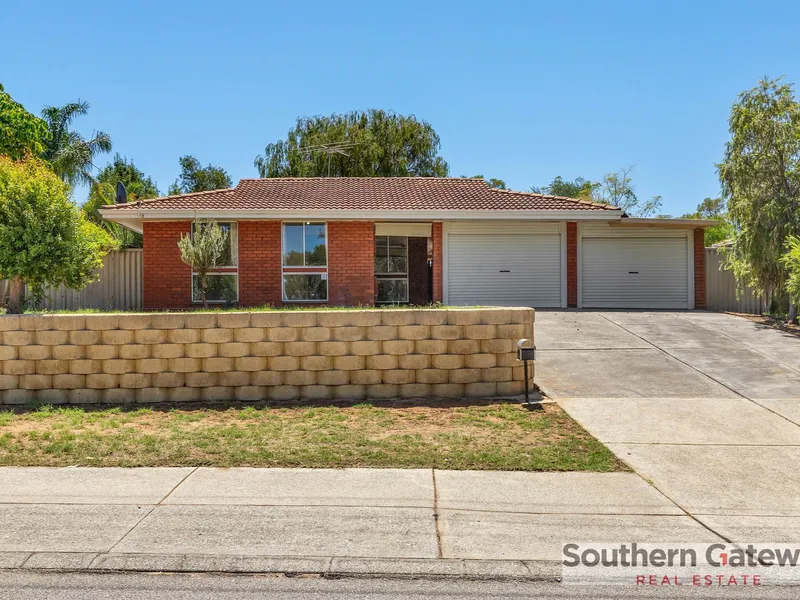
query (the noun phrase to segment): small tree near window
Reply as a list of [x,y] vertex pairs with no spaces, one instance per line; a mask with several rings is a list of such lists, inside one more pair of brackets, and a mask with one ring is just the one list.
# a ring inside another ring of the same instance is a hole
[[208,284],[207,279],[208,272],[218,267],[226,247],[228,234],[213,220],[203,222],[196,220],[193,226],[193,235],[183,234],[178,244],[181,255],[181,260],[188,265],[196,272],[199,279],[201,299],[204,308],[208,308],[207,299]]

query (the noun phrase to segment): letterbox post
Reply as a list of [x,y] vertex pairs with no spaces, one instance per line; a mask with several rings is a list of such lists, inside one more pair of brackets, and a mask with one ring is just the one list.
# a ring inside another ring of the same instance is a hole
[[527,404],[529,401],[529,391],[528,368],[528,360],[535,360],[535,347],[530,340],[522,338],[517,343],[517,359],[523,361],[524,371],[524,379],[525,401]]

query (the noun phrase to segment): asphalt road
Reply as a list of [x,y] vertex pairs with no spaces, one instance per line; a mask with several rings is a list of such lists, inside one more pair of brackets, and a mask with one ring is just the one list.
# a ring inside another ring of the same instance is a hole
[[743,599],[762,598],[780,600],[798,598],[798,588],[765,587],[758,589],[717,588],[711,589],[640,589],[620,587],[581,587],[547,583],[528,583],[422,580],[289,578],[273,576],[230,576],[218,575],[46,573],[27,571],[0,571],[0,600],[151,600],[168,598],[172,600],[307,600],[325,599],[348,600],[420,600],[447,599],[472,600],[532,598],[550,600],[574,598],[591,600],[613,600],[631,598],[709,598]]

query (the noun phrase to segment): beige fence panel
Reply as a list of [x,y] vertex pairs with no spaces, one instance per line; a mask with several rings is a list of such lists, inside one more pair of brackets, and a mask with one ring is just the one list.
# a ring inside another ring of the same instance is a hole
[[[54,288],[45,288],[45,298],[40,308],[51,310],[69,310],[92,309],[117,310],[141,310],[143,305],[143,249],[128,249],[109,253],[104,260],[104,267],[100,272],[99,280],[78,291],[61,286]],[[0,281],[0,298],[6,298],[8,291],[8,281]]]
[[706,262],[706,274],[707,306],[708,310],[723,312],[725,311],[752,314],[761,314],[769,310],[769,299],[749,288],[741,291],[737,299],[737,284],[736,279],[731,271],[721,269],[724,259],[716,248],[705,248]]

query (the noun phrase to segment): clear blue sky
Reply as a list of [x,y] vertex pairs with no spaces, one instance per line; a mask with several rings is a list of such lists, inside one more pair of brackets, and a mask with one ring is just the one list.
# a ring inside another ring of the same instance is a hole
[[44,1],[3,3],[0,78],[11,95],[35,113],[43,106],[82,99],[91,102],[90,116],[81,118],[77,128],[86,134],[98,128],[111,134],[115,149],[154,178],[163,193],[178,173],[178,157],[186,153],[225,168],[234,179],[257,176],[252,160],[266,144],[286,135],[296,117],[375,107],[418,116],[430,122],[442,138],[441,152],[455,174],[504,178],[513,190],[547,183],[555,176],[596,178],[627,165],[635,165],[634,178],[640,196],[663,195],[665,212],[679,215],[720,190],[714,166],[723,153],[729,109],[739,92],[755,85],[760,75],[783,76],[800,83],[800,5],[789,2],[698,1],[690,2],[542,2],[526,1],[320,2],[156,1],[76,3]]

